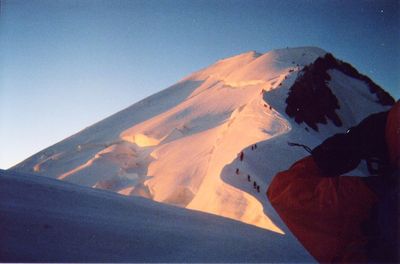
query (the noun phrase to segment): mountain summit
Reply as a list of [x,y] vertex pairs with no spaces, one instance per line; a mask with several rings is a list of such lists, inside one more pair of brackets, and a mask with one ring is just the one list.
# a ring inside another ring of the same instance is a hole
[[[160,202],[210,213],[234,219],[280,233],[289,232],[266,199],[265,192],[272,178],[277,172],[286,168],[305,154],[301,149],[288,146],[287,141],[298,142],[314,147],[332,134],[345,131],[359,122],[369,114],[386,110],[394,102],[393,98],[366,76],[362,75],[349,64],[338,60],[320,48],[304,47],[274,50],[264,54],[249,52],[221,60],[210,66],[192,74],[176,84],[121,111],[36,154],[12,168],[17,171],[34,173],[96,188],[101,188],[127,195],[141,196]],[[361,165],[353,174],[362,175],[366,173],[365,165]]]

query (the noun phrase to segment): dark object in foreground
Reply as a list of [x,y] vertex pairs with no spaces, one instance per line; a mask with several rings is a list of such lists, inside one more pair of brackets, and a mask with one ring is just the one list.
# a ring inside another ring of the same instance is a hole
[[[399,196],[400,144],[400,105],[398,101],[390,112],[371,115],[346,134],[335,135],[313,150],[312,155],[301,160],[292,165],[289,170],[278,173],[274,178],[267,191],[267,195],[272,204],[287,225],[308,251],[320,262],[372,262],[376,263],[389,262],[398,263],[400,259],[398,250],[399,246],[399,210],[398,206]],[[376,162],[371,169],[373,177],[364,177],[338,176],[358,166],[361,159],[372,160]]]
[[324,176],[336,176],[350,171],[358,166],[361,160],[366,159],[369,170],[372,175],[378,175],[390,174],[390,163],[385,138],[385,134],[388,112],[380,112],[382,113],[372,114],[366,118],[356,126],[352,128],[345,134],[337,134],[327,139],[320,145],[313,149],[311,153],[317,165],[322,171]]

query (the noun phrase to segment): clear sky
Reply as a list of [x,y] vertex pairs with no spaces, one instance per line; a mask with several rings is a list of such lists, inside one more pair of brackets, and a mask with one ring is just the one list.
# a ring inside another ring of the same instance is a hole
[[264,52],[277,48],[304,46],[318,46],[353,65],[361,72],[367,75],[398,99],[400,95],[400,1],[321,0],[261,1],[244,0],[236,1],[174,0],[140,1],[50,0],[44,1],[28,0],[1,0],[0,34],[0,168],[8,168],[31,155],[136,102],[175,83],[192,72],[208,66],[217,60],[251,50]]

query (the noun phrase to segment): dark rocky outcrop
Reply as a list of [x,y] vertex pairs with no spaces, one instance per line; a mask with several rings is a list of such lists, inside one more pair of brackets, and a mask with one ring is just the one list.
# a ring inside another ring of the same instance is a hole
[[349,76],[365,82],[368,86],[371,93],[376,94],[377,102],[383,105],[393,105],[395,101],[389,94],[376,84],[368,77],[359,73],[354,67],[347,63],[335,59],[331,54],[327,53],[324,57],[320,57],[313,63],[304,67],[300,75],[290,89],[286,102],[287,103],[286,112],[290,117],[294,118],[297,123],[305,122],[309,126],[318,132],[318,123],[322,124],[326,124],[328,118],[337,126],[342,126],[342,121],[335,111],[341,107],[338,100],[326,83],[331,79],[327,71],[330,69],[336,69]]

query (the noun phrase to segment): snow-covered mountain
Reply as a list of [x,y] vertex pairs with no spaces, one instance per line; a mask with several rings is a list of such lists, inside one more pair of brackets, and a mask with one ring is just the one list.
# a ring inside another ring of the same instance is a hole
[[[160,202],[227,217],[282,234],[289,232],[271,206],[264,194],[275,173],[287,168],[298,159],[307,154],[301,149],[288,146],[287,142],[298,142],[313,147],[332,134],[345,131],[370,114],[386,110],[393,100],[389,95],[367,77],[359,73],[350,65],[336,59],[330,54],[319,48],[305,47],[275,50],[263,54],[249,52],[222,60],[185,78],[176,84],[125,109],[38,153],[12,168],[16,171],[34,173],[90,187],[105,189],[127,195],[140,196]],[[365,175],[365,166],[361,165],[353,174]],[[242,162],[238,157],[242,151],[244,155]],[[259,193],[254,186],[260,186]]]

